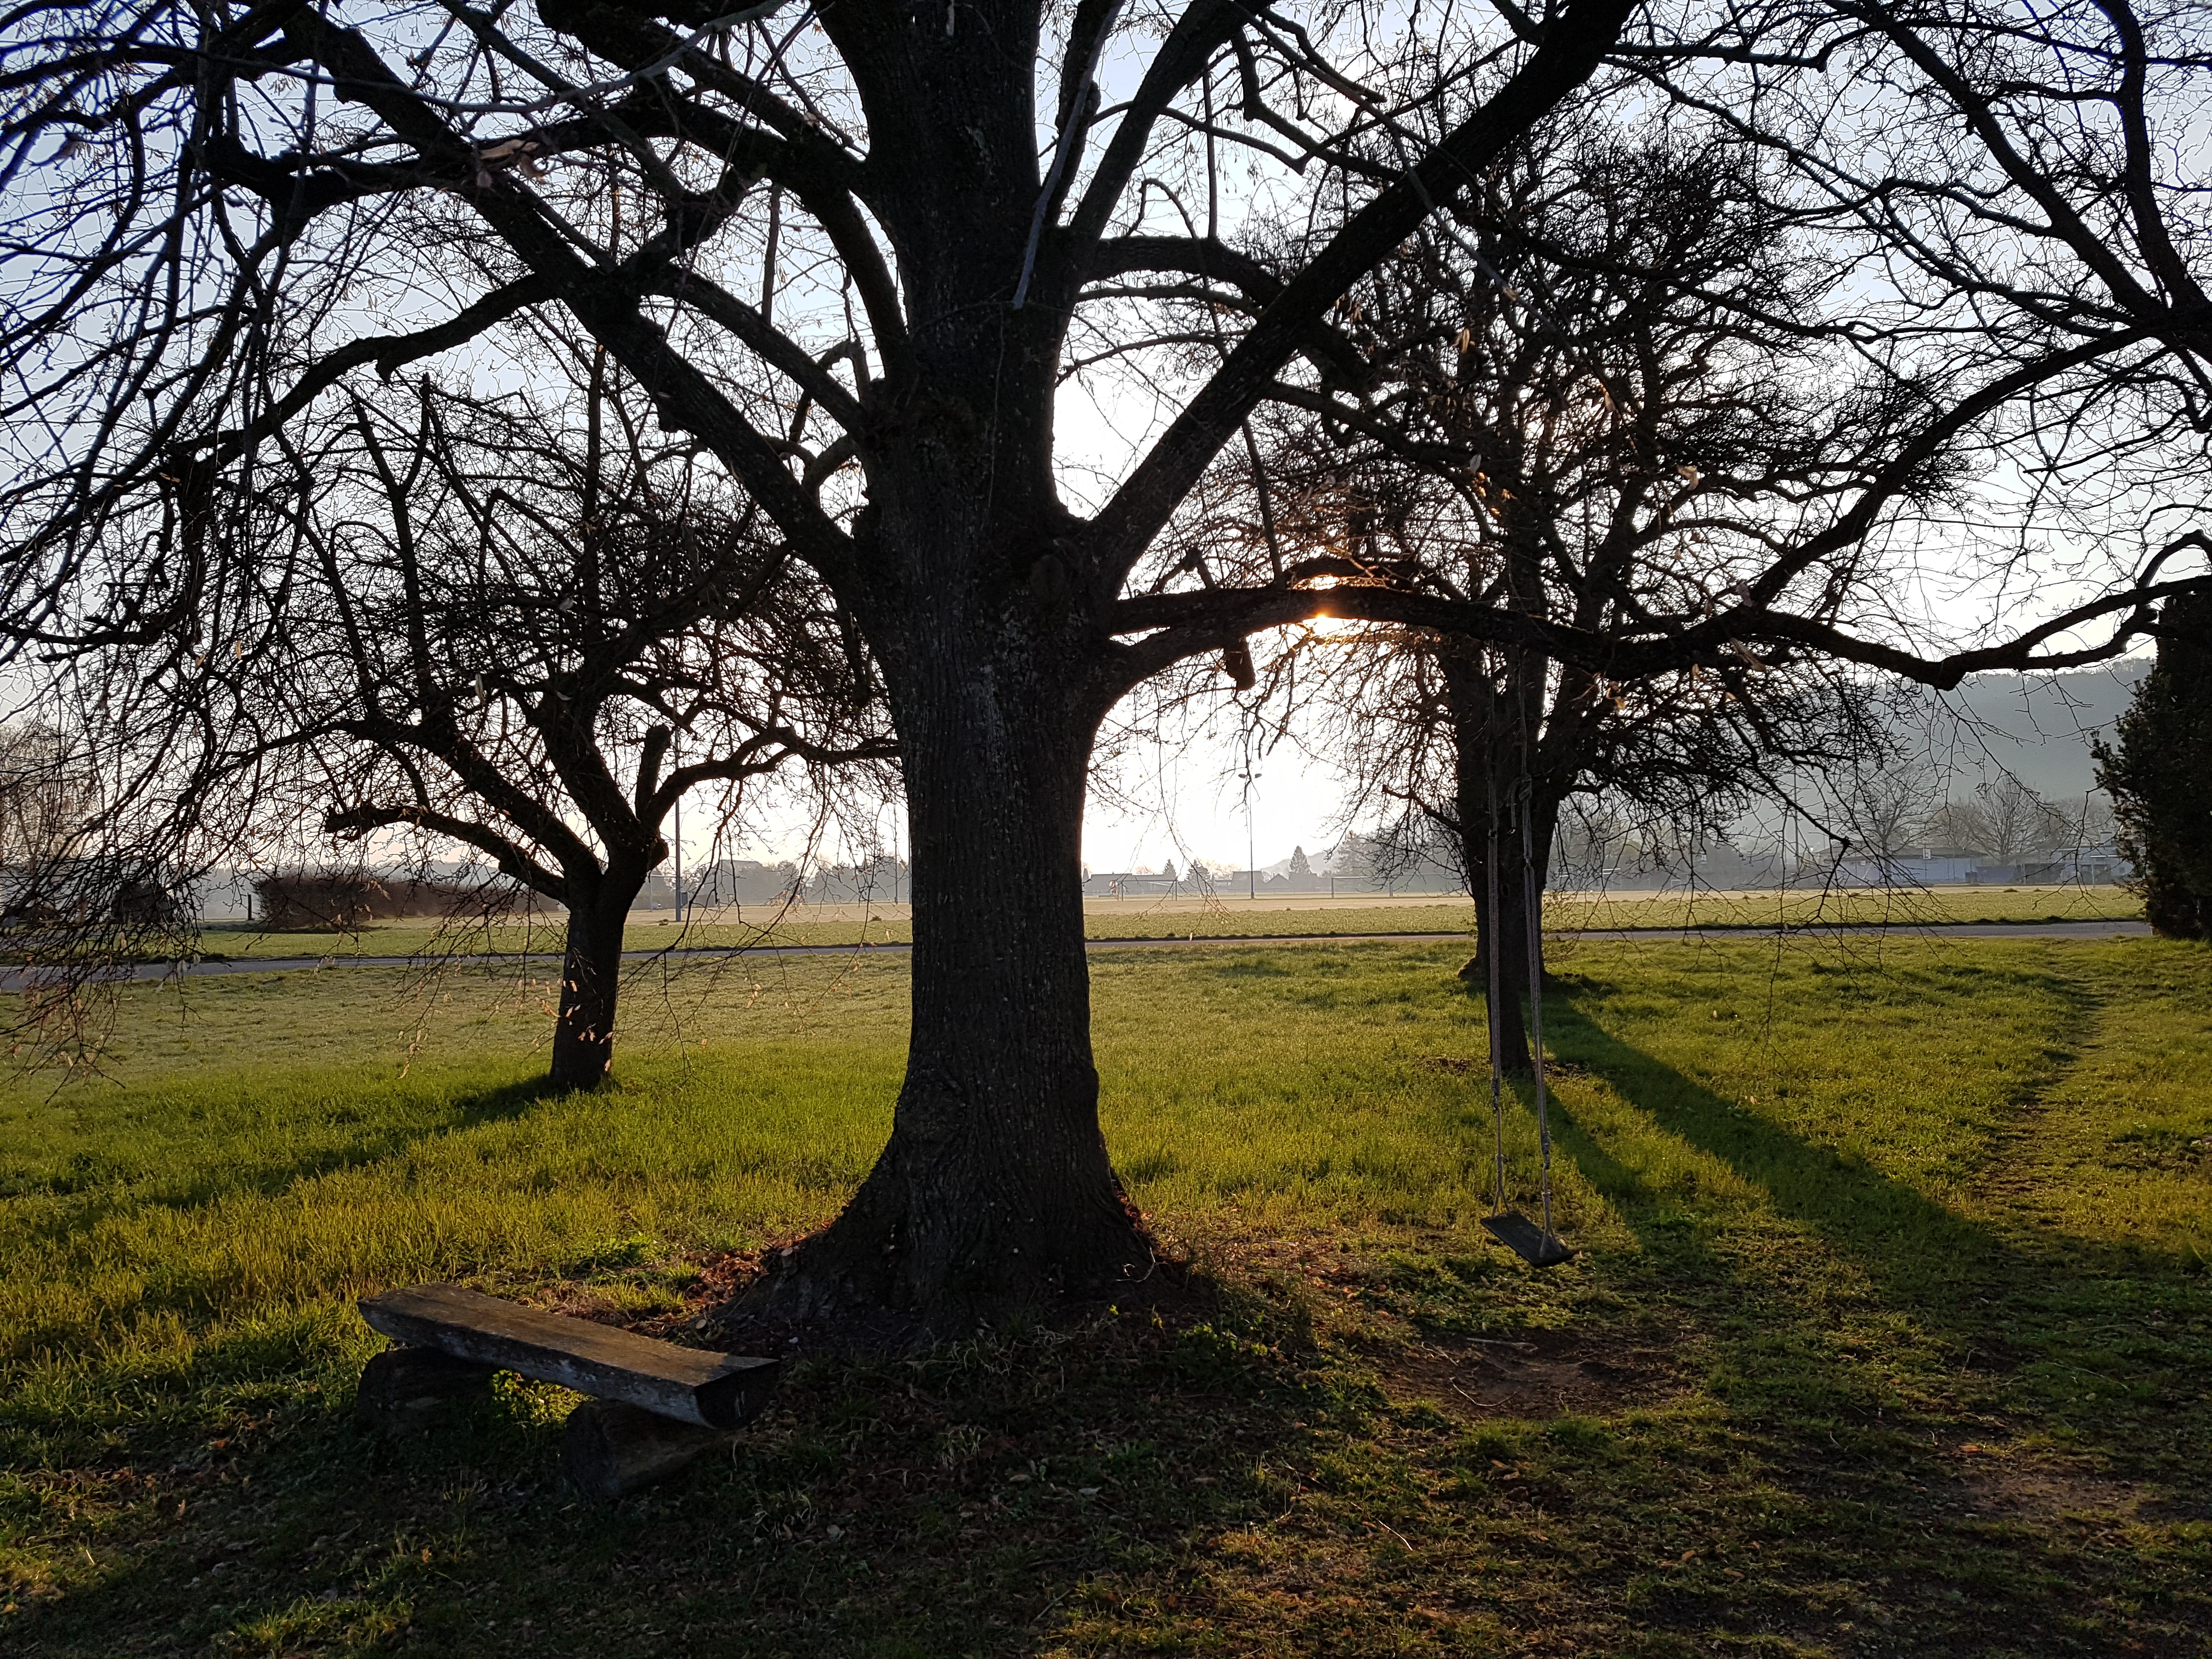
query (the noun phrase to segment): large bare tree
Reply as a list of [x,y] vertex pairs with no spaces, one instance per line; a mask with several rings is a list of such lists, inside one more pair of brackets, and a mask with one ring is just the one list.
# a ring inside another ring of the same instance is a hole
[[[1456,209],[1462,235],[1417,234],[1353,289],[1384,393],[1358,410],[1277,417],[1267,465],[1244,495],[1275,498],[1267,514],[1247,510],[1238,574],[1265,556],[1268,526],[1299,547],[1334,546],[1392,585],[1570,623],[1585,635],[1637,637],[1659,617],[1711,611],[1877,490],[1927,500],[1942,494],[1948,458],[1939,450],[1900,483],[1890,463],[1920,435],[1910,389],[1859,380],[1822,305],[1829,276],[1817,239],[1796,234],[1749,147],[1679,121],[1624,131],[1587,121],[1547,127],[1508,155]],[[1718,831],[1759,799],[1789,807],[1808,772],[1875,763],[1885,747],[1874,679],[1786,644],[1630,676],[1440,631],[1384,624],[1298,640],[1304,676],[1272,665],[1273,685],[1317,704],[1319,747],[1351,771],[1359,800],[1396,805],[1407,831],[1447,836],[1475,898],[1479,966],[1498,944],[1502,1054],[1525,1068],[1529,886],[1540,896],[1562,810],[1577,797],[1604,798],[1606,811],[1680,834]],[[1856,621],[1881,611],[1889,569],[1879,560],[1829,560],[1819,613]]]
[[[1149,1270],[1151,1245],[1115,1180],[1097,1122],[1077,859],[1087,760],[1100,719],[1128,689],[1172,664],[1328,608],[1519,646],[1624,673],[1724,659],[1737,643],[1785,639],[1938,678],[2027,659],[2065,629],[2134,616],[2142,595],[2100,586],[2069,612],[1972,653],[1929,655],[1796,610],[1821,549],[1708,614],[1660,616],[1639,638],[1598,638],[1509,607],[1370,583],[1354,564],[1281,568],[1231,592],[1188,576],[1144,592],[1130,579],[1204,471],[1273,396],[1360,397],[1366,350],[1338,301],[1622,46],[1628,0],[1585,0],[1498,15],[1383,6],[948,0],[927,5],[539,0],[532,7],[109,2],[19,7],[0,46],[12,239],[0,340],[19,481],[0,497],[9,528],[0,616],[45,650],[133,630],[216,637],[211,611],[269,602],[193,560],[173,507],[273,464],[276,438],[374,372],[498,373],[503,338],[533,311],[562,310],[623,368],[659,414],[724,469],[854,619],[883,672],[909,806],[916,935],[910,1059],[889,1145],[842,1218],[777,1262],[761,1305],[788,1314],[890,1304],[934,1316],[1097,1288]],[[1079,337],[1087,359],[1142,368],[1165,414],[1087,514],[1064,501],[1054,409]],[[1238,240],[1237,202],[1265,193],[1329,204],[1330,229],[1263,259]],[[1204,306],[1204,330],[1177,330],[1164,289]]]
[[[1989,428],[1991,463],[2010,474],[2009,526],[2021,533],[2002,562],[2014,582],[2057,518],[2125,495],[2144,500],[2166,534],[2150,540],[2149,560],[2205,545],[2204,407],[2212,390],[2212,220],[2207,219],[2197,143],[2212,103],[2212,26],[2189,0],[2063,0],[2028,13],[1989,0],[1754,0],[1717,7],[1667,42],[1644,42],[1634,60],[1668,88],[1787,164],[1800,202],[1855,252],[1865,349],[1887,362],[1935,362],[2018,391],[2008,421]],[[2073,576],[2064,558],[2045,558],[2044,574]]]
[[554,1087],[593,1087],[611,1062],[626,919],[649,872],[667,858],[666,820],[688,794],[729,823],[746,817],[746,789],[793,771],[812,798],[888,793],[895,749],[872,663],[835,603],[756,509],[701,472],[687,447],[655,441],[601,349],[575,351],[581,429],[563,430],[563,404],[520,394],[492,400],[441,397],[427,384],[397,410],[356,400],[308,452],[292,433],[276,434],[292,465],[267,473],[262,498],[236,512],[210,506],[216,533],[252,537],[263,584],[288,589],[282,622],[185,685],[210,705],[200,726],[229,738],[205,757],[194,800],[249,778],[258,819],[317,817],[335,837],[466,848],[565,912],[565,954],[549,1068]]
[[[727,834],[778,808],[821,813],[895,793],[895,750],[875,669],[848,618],[758,512],[681,441],[661,437],[602,347],[561,337],[544,342],[532,390],[474,397],[420,382],[359,389],[319,422],[272,434],[272,464],[245,477],[208,471],[173,502],[185,561],[237,584],[197,640],[162,629],[102,629],[45,698],[106,786],[72,795],[67,836],[40,857],[19,846],[9,872],[15,910],[46,920],[34,951],[49,992],[196,931],[182,889],[225,863],[353,860],[414,868],[459,852],[489,872],[475,900],[495,907],[519,885],[564,910],[562,969],[551,1038],[550,1082],[561,1089],[595,1086],[612,1059],[626,921],[647,874],[670,855],[665,824],[685,796]],[[163,602],[163,573],[110,594],[127,617]],[[118,908],[118,886],[150,878],[171,902]],[[48,1013],[79,1001],[46,995]]]

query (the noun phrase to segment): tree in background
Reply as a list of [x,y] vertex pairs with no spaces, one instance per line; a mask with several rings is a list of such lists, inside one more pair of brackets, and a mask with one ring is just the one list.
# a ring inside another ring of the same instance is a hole
[[2013,870],[2015,875],[2022,862],[2063,845],[2069,839],[2072,825],[2033,787],[2008,774],[1978,784],[1970,799],[1951,816],[1951,822],[1971,847],[1999,866]]
[[82,848],[95,808],[89,765],[63,732],[37,720],[24,720],[0,726],[0,915],[21,921],[51,904],[61,872]]
[[1842,803],[1844,821],[1849,826],[1851,850],[1873,860],[1887,878],[1899,863],[1927,845],[1928,797],[1934,781],[1931,769],[1917,761],[1899,760],[1889,765],[1855,765],[1845,776]]
[[2212,596],[2193,595],[2168,601],[2159,620],[2157,665],[2138,683],[2130,708],[2117,721],[2113,744],[2096,746],[2100,786],[2113,798],[2119,852],[2136,867],[2134,888],[2144,896],[2146,917],[2159,933],[2175,938],[2212,939]]
[[2111,798],[2100,790],[2055,800],[2050,804],[2068,828],[2063,844],[2086,850],[2112,842],[2117,827]]
[[1966,798],[1946,799],[1919,819],[1918,832],[1924,844],[1972,854],[1995,866],[2014,869],[2036,855],[2051,851],[2075,840],[2076,823],[2017,777],[2007,774],[1978,783]]
[[[0,629],[38,653],[98,652],[110,640],[167,638],[193,659],[280,614],[241,541],[223,569],[194,563],[193,501],[255,499],[282,433],[319,431],[374,376],[495,369],[526,319],[560,312],[598,343],[829,588],[879,666],[898,736],[912,848],[915,933],[910,1060],[883,1156],[841,1218],[776,1261],[756,1306],[805,1317],[886,1304],[945,1322],[1150,1273],[1152,1244],[1115,1176],[1099,1123],[1079,881],[1080,814],[1099,724],[1133,687],[1200,654],[1249,674],[1248,635],[1330,611],[1527,648],[1613,680],[1723,671],[1740,651],[1814,648],[1952,684],[1973,669],[2082,659],[2121,647],[2143,584],[2097,580],[2075,610],[1966,652],[1858,635],[1824,599],[1825,559],[1863,543],[1881,502],[1731,595],[1667,588],[1620,633],[1382,580],[1352,559],[1224,584],[1137,574],[1205,472],[1272,398],[1357,408],[1371,381],[1368,343],[1339,301],[1600,70],[1636,10],[1626,0],[1570,0],[1545,12],[1408,10],[1372,0],[1285,12],[1213,0],[1126,15],[1117,0],[813,7],[556,0],[500,9],[215,0],[36,1],[13,10],[1,49],[14,232],[0,323],[8,461],[0,493]],[[1119,363],[1163,409],[1150,442],[1076,511],[1053,426],[1067,381]],[[1235,227],[1238,196],[1310,200],[1321,233],[1258,245]],[[2039,368],[1968,388],[1930,416],[1929,446],[2037,386]],[[2052,655],[2046,641],[2118,616],[2121,631]],[[1127,97],[1106,105],[1097,70],[1108,55],[1131,69]],[[1237,195],[1220,190],[1222,148],[1237,161]]]
[[[566,909],[565,953],[549,1066],[554,1087],[594,1087],[612,1060],[625,921],[648,872],[669,856],[663,825],[687,793],[726,823],[744,819],[748,789],[795,769],[800,795],[883,797],[895,750],[873,667],[825,592],[766,523],[681,444],[653,439],[636,388],[591,343],[555,337],[534,360],[539,383],[531,392],[477,399],[422,385],[357,395],[327,428],[274,435],[286,465],[262,469],[250,494],[216,477],[177,509],[197,526],[184,555],[240,582],[188,656],[171,635],[109,646],[92,678],[110,691],[90,722],[101,751],[161,779],[166,819],[135,833],[158,837],[173,867],[283,844],[288,827],[313,823],[390,866],[464,849],[511,882]],[[146,595],[123,593],[118,608],[143,613]]]
[[[1823,272],[1765,188],[1747,147],[1657,126],[1627,134],[1588,121],[1549,126],[1500,162],[1456,211],[1462,234],[1413,238],[1352,293],[1381,388],[1355,411],[1310,399],[1311,421],[1277,421],[1264,473],[1253,475],[1243,526],[1216,532],[1248,568],[1268,554],[1268,538],[1332,551],[1375,579],[1603,635],[1641,630],[1655,614],[1709,615],[1875,489],[1918,430],[1901,398],[1849,382],[1818,314]],[[1268,684],[1326,709],[1318,747],[1352,774],[1354,810],[1382,807],[1410,860],[1441,830],[1475,901],[1478,951],[1467,976],[1486,979],[1493,940],[1499,952],[1501,1050],[1524,1070],[1530,928],[1523,848],[1540,908],[1562,811],[1600,799],[1652,849],[1717,833],[1757,799],[1784,799],[1785,774],[1877,762],[1887,745],[1872,684],[1801,651],[1747,645],[1647,674],[1419,628],[1386,625],[1304,635],[1302,678],[1275,663]],[[1830,566],[1822,602],[1833,616],[1864,601],[1879,573],[1844,557]],[[1926,492],[1942,483],[1932,456],[1904,487]]]

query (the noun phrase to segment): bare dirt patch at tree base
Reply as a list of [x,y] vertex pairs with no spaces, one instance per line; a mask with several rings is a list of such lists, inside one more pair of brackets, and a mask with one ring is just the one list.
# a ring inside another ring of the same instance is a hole
[[1396,1404],[1427,1403],[1448,1415],[1467,1419],[1504,1417],[1539,1419],[1570,1415],[1601,1416],[1661,1403],[1682,1391],[1662,1350],[1564,1333],[1534,1331],[1510,1339],[1436,1338],[1402,1348],[1382,1351],[1366,1356],[1385,1394]]
[[2014,1522],[2043,1527],[2064,1521],[2092,1525],[2161,1524],[2212,1520],[2212,1503],[2199,1494],[2177,1496],[2142,1483],[2105,1474],[2082,1462],[2028,1448],[1972,1442],[1957,1446],[1946,1459],[1949,1479],[1928,1483],[1928,1502],[1932,1507],[1986,1522]]
[[793,1319],[759,1310],[748,1302],[748,1293],[764,1280],[775,1250],[722,1253],[700,1261],[698,1279],[684,1289],[681,1309],[641,1319],[612,1319],[645,1334],[731,1352],[793,1359],[819,1357],[854,1358],[908,1357],[945,1342],[966,1340],[990,1332],[1023,1327],[1070,1331],[1115,1314],[1156,1314],[1169,1330],[1209,1319],[1220,1307],[1221,1288],[1212,1279],[1182,1261],[1161,1257],[1149,1278],[1118,1285],[1111,1296],[1067,1296],[1013,1310],[1006,1318],[972,1322],[957,1328],[904,1310],[848,1304],[829,1317]]

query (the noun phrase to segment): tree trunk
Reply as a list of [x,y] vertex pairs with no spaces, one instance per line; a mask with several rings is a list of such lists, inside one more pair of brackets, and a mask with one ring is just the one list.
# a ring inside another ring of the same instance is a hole
[[1070,708],[1059,630],[1018,596],[1000,627],[981,629],[957,615],[911,620],[905,648],[885,653],[909,811],[914,938],[910,1054],[889,1142],[860,1190],[836,1221],[782,1255],[745,1310],[780,1318],[815,1319],[871,1309],[898,1310],[943,1334],[1005,1312],[1067,1297],[1100,1297],[1152,1272],[1152,1247],[1111,1168],[1097,1116],[1098,1080],[1091,1050],[1079,859],[1081,818],[1095,716]]
[[605,1079],[612,1059],[624,923],[643,878],[626,884],[611,876],[589,896],[576,896],[570,904],[562,983],[554,1035],[549,1085],[556,1090],[592,1089]]
[[1522,890],[1522,869],[1517,832],[1502,820],[1499,830],[1497,911],[1492,913],[1487,867],[1487,824],[1478,811],[1474,825],[1462,834],[1462,858],[1469,871],[1476,911],[1476,954],[1462,973],[1477,992],[1488,994],[1491,949],[1498,949],[1498,1006],[1496,1011],[1501,1061],[1507,1071],[1527,1072],[1533,1068],[1523,1003],[1528,993],[1527,918]]
[[[1499,731],[1498,698],[1481,665],[1449,653],[1441,659],[1453,728],[1460,854],[1476,909],[1476,955],[1461,974],[1488,1000],[1492,951],[1498,951],[1497,998],[1489,1015],[1496,1022],[1501,1064],[1510,1072],[1533,1069],[1522,1002],[1528,986],[1522,861],[1518,828],[1509,808],[1524,765],[1513,733]],[[1491,860],[1494,826],[1496,910],[1492,908]]]

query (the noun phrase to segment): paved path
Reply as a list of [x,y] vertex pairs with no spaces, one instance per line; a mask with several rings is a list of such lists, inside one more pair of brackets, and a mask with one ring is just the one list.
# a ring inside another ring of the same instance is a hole
[[1547,936],[1598,940],[1772,938],[1778,933],[1880,934],[1909,937],[2090,939],[2150,936],[2150,926],[2141,920],[2103,920],[2006,923],[1871,924],[1782,928],[1741,927],[1720,928],[1592,930],[1577,933],[1567,930]]
[[[1669,941],[1763,939],[1806,933],[1920,938],[2098,939],[2148,936],[2150,928],[2142,921],[2098,921],[2057,922],[1859,925],[1815,928],[1729,927],[1559,931],[1549,936],[1565,941]],[[150,963],[134,966],[126,977],[138,981],[347,968],[420,968],[423,959],[387,956],[246,958],[179,964]],[[1465,941],[1467,934],[1420,933],[1240,936],[1089,940],[1091,950],[1150,949],[1188,946],[1273,946],[1326,944]],[[913,947],[900,942],[867,945],[803,945],[742,947],[681,947],[664,951],[626,951],[625,961],[646,961],[664,956],[679,962],[721,960],[746,956],[793,956],[906,953]],[[507,969],[532,963],[551,968],[560,958],[550,953],[462,955],[449,959],[449,966]],[[0,990],[21,990],[29,979],[23,969],[0,969]]]

